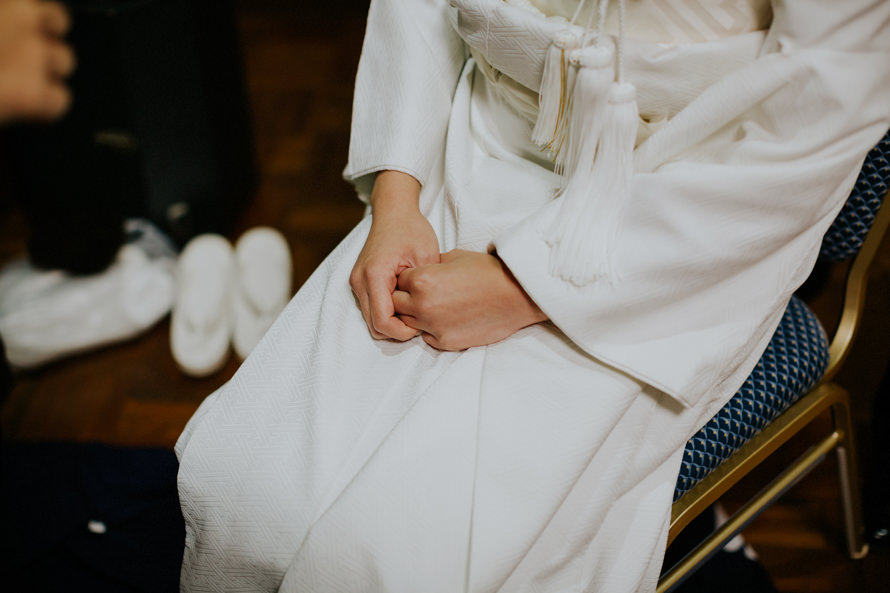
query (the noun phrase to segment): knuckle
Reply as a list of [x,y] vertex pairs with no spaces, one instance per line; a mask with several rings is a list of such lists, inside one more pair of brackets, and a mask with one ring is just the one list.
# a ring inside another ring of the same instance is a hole
[[56,93],[55,93],[49,98],[47,108],[48,115],[52,117],[56,117],[67,111],[70,105],[71,101],[70,93],[63,89]]
[[415,296],[412,301],[415,316],[425,318],[429,316],[430,308],[428,303],[428,299],[424,298],[421,296]]
[[70,48],[64,46],[59,49],[58,58],[60,74],[67,75],[74,71],[77,65],[76,56]]
[[435,281],[431,274],[426,269],[419,269],[410,276],[410,284],[415,291],[421,294],[429,292],[434,288]]
[[411,331],[410,332],[406,330],[405,332],[401,333],[397,336],[394,339],[400,342],[405,342],[411,339],[415,336],[415,332]]
[[372,332],[382,335],[382,332],[385,328],[381,322],[375,318],[374,318],[372,314],[370,325]]
[[445,351],[454,352],[466,349],[467,347],[458,332],[452,331],[443,331],[438,334],[439,349]]
[[446,351],[451,349],[449,347],[451,344],[451,337],[447,333],[438,331],[434,329],[432,334],[435,336],[437,344],[436,347],[440,350]]
[[374,332],[376,332],[381,338],[388,338],[397,335],[397,330],[393,327],[392,318],[380,319],[382,318],[372,316],[371,326]]

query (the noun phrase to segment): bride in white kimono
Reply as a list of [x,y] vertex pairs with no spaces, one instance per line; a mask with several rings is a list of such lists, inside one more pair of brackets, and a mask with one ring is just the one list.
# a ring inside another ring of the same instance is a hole
[[[203,403],[177,444],[180,491],[187,532],[182,591],[391,592],[652,592],[659,574],[673,492],[684,443],[739,387],[763,351],[790,296],[812,268],[822,235],[847,196],[863,157],[890,126],[890,2],[879,0],[744,0],[716,3],[691,0],[630,0],[612,5],[601,19],[592,2],[575,16],[576,0],[373,0],[357,79],[347,177],[373,208],[315,272],[231,381]],[[610,72],[595,108],[581,81],[587,66]],[[590,124],[591,111],[612,124]],[[565,175],[554,173],[553,154]]]

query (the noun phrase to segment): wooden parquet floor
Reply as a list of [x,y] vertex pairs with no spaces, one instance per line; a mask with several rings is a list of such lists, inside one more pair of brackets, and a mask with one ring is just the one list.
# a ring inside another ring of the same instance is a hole
[[[244,212],[232,237],[255,225],[273,225],[285,234],[293,254],[297,288],[362,215],[363,207],[339,175],[346,159],[353,79],[363,36],[366,1],[342,0],[314,4],[279,0],[242,0],[237,8],[260,179],[255,195]],[[34,372],[20,374],[2,412],[3,437],[10,440],[99,442],[122,445],[171,447],[187,421],[204,397],[226,381],[239,366],[233,355],[223,370],[208,379],[188,379],[179,372],[169,352],[169,321],[165,320],[133,341],[57,362]],[[843,551],[833,460],[803,480],[745,531],[746,537],[760,555],[778,589],[784,593],[890,592],[890,552],[876,548],[864,561],[849,561]],[[855,396],[861,444],[869,445],[872,433],[885,430],[871,425],[869,415],[872,398],[890,395],[876,393],[890,353],[890,256],[885,248],[874,271],[865,323],[853,355],[839,379]],[[20,213],[5,204],[0,221],[0,264],[23,251],[27,228]],[[753,481],[727,497],[727,506],[738,505],[743,494],[759,488]],[[830,309],[832,298],[818,291],[814,296],[816,311]],[[861,445],[863,457],[872,459],[875,450]]]

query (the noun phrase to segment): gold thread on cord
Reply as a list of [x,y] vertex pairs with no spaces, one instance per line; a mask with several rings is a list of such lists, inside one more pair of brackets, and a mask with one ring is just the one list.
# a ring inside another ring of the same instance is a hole
[[553,139],[542,148],[550,154],[552,159],[556,160],[562,149],[566,139],[564,134],[559,134],[560,128],[568,124],[565,122],[568,99],[568,70],[569,66],[565,48],[561,48],[560,65],[560,95],[558,111],[553,133]]

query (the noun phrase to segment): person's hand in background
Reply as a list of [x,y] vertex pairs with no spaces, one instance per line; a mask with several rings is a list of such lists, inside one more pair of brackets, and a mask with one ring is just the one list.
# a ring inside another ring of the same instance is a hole
[[0,123],[21,119],[51,119],[61,116],[68,108],[71,102],[71,96],[64,80],[75,69],[75,54],[63,39],[70,26],[70,20],[66,10],[60,3],[38,0],[0,0]]

